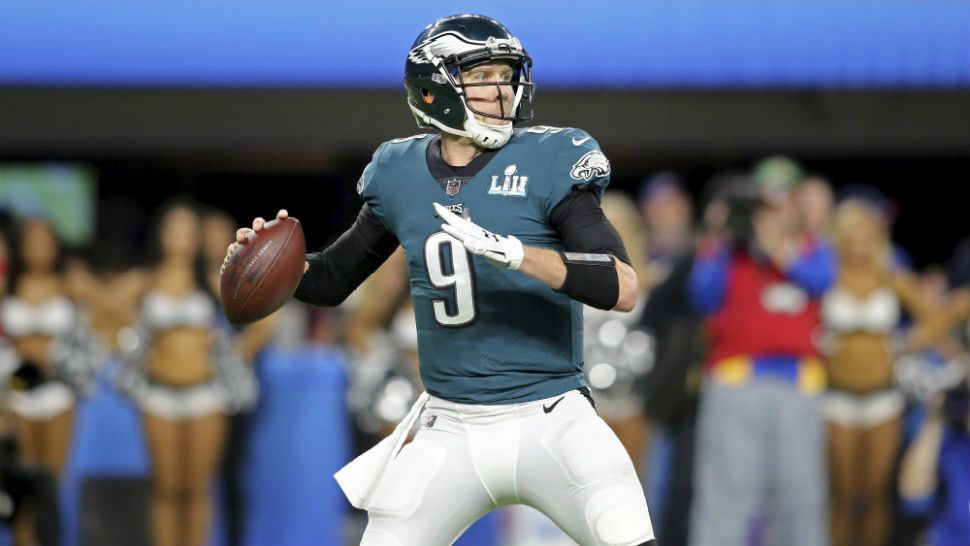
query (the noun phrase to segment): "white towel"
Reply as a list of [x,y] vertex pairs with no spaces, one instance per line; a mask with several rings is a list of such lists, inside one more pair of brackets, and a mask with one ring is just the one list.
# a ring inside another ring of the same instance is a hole
[[399,452],[430,396],[425,392],[420,395],[405,417],[396,427],[393,433],[340,469],[334,476],[352,506],[359,509],[367,510],[390,462]]

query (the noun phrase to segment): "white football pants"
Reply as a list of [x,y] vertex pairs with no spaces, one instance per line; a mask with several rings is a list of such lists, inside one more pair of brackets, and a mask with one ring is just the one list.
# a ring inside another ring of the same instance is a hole
[[544,513],[581,546],[638,546],[652,540],[654,536],[646,500],[630,459],[615,434],[597,414],[582,393],[575,390],[544,400],[520,404],[486,406],[458,404],[431,397],[421,416],[415,438],[392,460],[368,510],[369,522],[360,546],[446,546],[452,544],[473,522],[491,510],[507,504],[526,504]]

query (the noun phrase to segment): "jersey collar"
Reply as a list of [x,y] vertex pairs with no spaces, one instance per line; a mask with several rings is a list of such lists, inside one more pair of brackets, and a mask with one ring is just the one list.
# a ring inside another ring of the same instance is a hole
[[493,159],[500,149],[485,149],[467,165],[460,167],[454,167],[445,162],[441,156],[441,136],[437,134],[427,146],[426,160],[430,172],[435,179],[440,181],[451,179],[470,179],[476,175]]

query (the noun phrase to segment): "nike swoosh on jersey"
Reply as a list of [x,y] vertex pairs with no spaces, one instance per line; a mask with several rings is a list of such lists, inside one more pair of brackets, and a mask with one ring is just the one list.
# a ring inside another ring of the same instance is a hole
[[555,401],[550,405],[546,406],[545,404],[543,407],[544,413],[548,414],[549,413],[556,407],[556,405],[564,399],[564,397],[561,397]]
[[590,139],[592,137],[586,136],[588,137],[579,138],[573,137],[572,140],[572,144],[576,146],[580,146],[581,145]]

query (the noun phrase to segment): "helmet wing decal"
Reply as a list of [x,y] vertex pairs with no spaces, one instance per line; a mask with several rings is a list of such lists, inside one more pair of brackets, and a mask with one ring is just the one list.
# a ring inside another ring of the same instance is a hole
[[458,57],[473,52],[482,51],[493,56],[520,56],[525,54],[518,38],[500,38],[490,37],[484,41],[470,39],[455,31],[447,31],[432,37],[413,48],[409,53],[409,59],[413,62],[419,64],[436,64],[453,57]]

